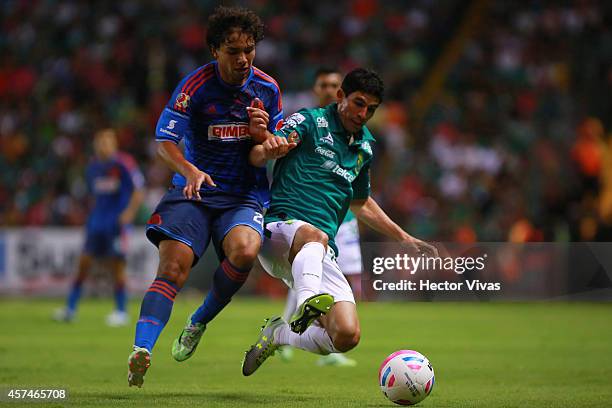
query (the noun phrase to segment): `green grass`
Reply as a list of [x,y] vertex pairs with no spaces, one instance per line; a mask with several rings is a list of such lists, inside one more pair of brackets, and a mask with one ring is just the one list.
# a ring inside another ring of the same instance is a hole
[[[356,368],[316,367],[316,356],[299,351],[291,364],[274,357],[250,378],[241,376],[240,363],[244,351],[256,337],[263,318],[282,310],[282,303],[263,300],[238,299],[211,324],[196,354],[189,361],[179,364],[170,357],[170,345],[186,317],[197,304],[195,300],[178,300],[171,320],[157,344],[143,389],[127,388],[126,363],[133,339],[133,328],[111,329],[102,324],[111,302],[84,301],[78,322],[62,326],[49,320],[50,313],[60,302],[23,300],[0,301],[0,386],[68,388],[70,394],[68,402],[48,404],[38,403],[32,406],[162,407],[388,407],[393,405],[384,398],[377,384],[378,366],[389,353],[402,348],[416,349],[429,357],[436,372],[436,385],[431,395],[418,406],[428,407],[612,407],[612,304],[547,303],[525,304],[449,303],[363,303],[358,307],[362,325],[362,342],[349,356],[359,361]],[[135,302],[131,308],[133,316],[138,311]]]

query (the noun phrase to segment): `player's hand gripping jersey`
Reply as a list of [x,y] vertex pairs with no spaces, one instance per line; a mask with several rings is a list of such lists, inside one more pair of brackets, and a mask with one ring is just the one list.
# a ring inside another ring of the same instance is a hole
[[[216,62],[212,62],[199,68],[184,78],[178,85],[157,124],[156,137],[157,141],[185,142],[185,158],[199,169],[211,176],[217,187],[202,185],[203,195],[209,195],[212,191],[258,199],[265,205],[268,197],[261,196],[261,192],[267,192],[268,185],[264,169],[255,168],[248,163],[248,155],[253,144],[249,131],[249,120],[246,107],[251,106],[255,98],[260,98],[270,117],[268,128],[273,133],[282,123],[282,105],[279,87],[274,79],[255,67],[251,69],[251,74],[242,86],[229,85],[222,80],[219,74]],[[177,172],[173,179],[174,186],[185,186],[185,178]]]
[[370,184],[369,169],[372,156],[371,144],[375,140],[365,126],[355,135],[349,134],[342,126],[337,111],[337,103],[323,108],[304,109],[288,117],[284,125],[276,134],[291,139],[298,136],[300,144],[283,158],[277,160],[273,170],[272,199],[271,207],[265,217],[266,223],[290,219],[304,220],[328,234],[330,246],[338,253],[334,238],[352,199],[366,199],[370,194]]

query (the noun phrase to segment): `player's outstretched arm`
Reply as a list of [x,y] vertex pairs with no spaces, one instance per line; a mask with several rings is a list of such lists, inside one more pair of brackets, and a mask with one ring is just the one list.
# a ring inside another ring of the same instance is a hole
[[434,257],[438,257],[438,250],[432,245],[418,239],[412,236],[405,231],[390,218],[370,196],[364,200],[353,200],[351,203],[351,209],[359,220],[363,222],[371,228],[380,233],[390,238],[415,248],[417,251],[424,252],[428,255]]
[[187,161],[178,147],[175,143],[167,141],[161,141],[158,146],[158,154],[170,169],[183,175],[186,180],[186,184],[183,190],[183,194],[190,199],[192,198],[201,199],[199,191],[203,183],[215,187],[216,185],[212,179],[207,173],[203,172],[191,163]]

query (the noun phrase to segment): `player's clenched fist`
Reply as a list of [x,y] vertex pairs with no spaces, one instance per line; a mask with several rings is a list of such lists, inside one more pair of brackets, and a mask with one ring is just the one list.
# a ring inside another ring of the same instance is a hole
[[284,156],[292,149],[298,145],[294,142],[290,142],[285,138],[279,136],[275,136],[269,138],[262,143],[262,146],[264,150],[264,155],[267,160],[271,160],[279,158]]
[[251,136],[256,142],[260,143],[266,140],[267,136],[267,129],[269,121],[269,115],[264,109],[263,102],[259,98],[255,98],[252,103],[251,106],[246,108],[248,113],[249,119],[249,132]]

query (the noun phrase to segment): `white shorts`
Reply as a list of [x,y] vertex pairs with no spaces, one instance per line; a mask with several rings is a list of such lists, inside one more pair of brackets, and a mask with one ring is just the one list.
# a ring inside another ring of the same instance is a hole
[[343,274],[348,275],[354,275],[361,274],[362,270],[362,261],[360,244],[359,239],[359,230],[357,218],[355,218],[347,222],[342,223],[335,238],[335,241],[338,247],[339,255],[337,261]]
[[[269,223],[264,226],[268,232],[265,233],[265,238],[261,249],[258,258],[262,266],[267,273],[276,278],[281,279],[291,288],[293,288],[293,278],[291,269],[291,265],[288,260],[290,248],[294,238],[295,234],[300,227],[308,223],[298,220],[289,220]],[[336,302],[345,301],[355,303],[355,301],[352,290],[346,279],[342,273],[336,261],[334,252],[329,246],[327,252],[323,260],[323,271],[320,292],[329,294],[333,296]]]

